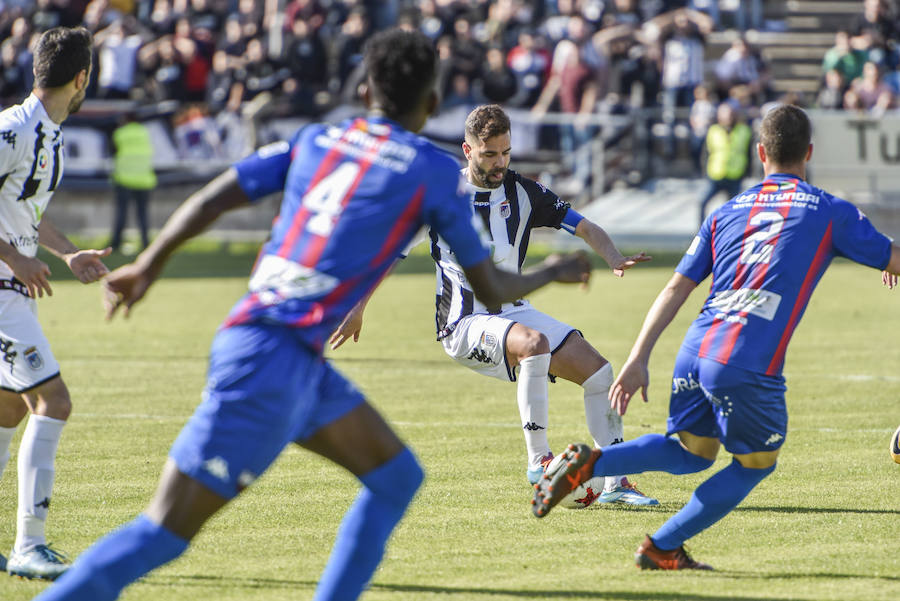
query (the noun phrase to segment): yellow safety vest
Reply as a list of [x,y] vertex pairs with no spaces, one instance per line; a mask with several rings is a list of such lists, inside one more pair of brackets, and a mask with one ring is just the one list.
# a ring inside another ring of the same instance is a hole
[[711,180],[734,179],[743,178],[747,168],[749,159],[749,148],[752,138],[752,133],[750,127],[743,123],[738,123],[729,131],[718,124],[711,125],[707,134],[707,146],[708,150],[707,175]]
[[136,122],[130,122],[116,129],[113,133],[113,140],[115,147],[114,171],[112,175],[113,181],[117,184],[130,189],[147,190],[155,188],[157,183],[156,176],[153,167],[153,148],[148,129],[143,125]]

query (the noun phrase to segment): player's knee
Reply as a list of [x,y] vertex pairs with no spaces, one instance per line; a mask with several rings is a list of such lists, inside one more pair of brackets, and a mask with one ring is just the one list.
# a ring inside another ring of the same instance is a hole
[[671,473],[684,474],[688,474],[703,471],[709,468],[714,464],[715,460],[695,454],[685,449],[683,449],[681,470]]
[[586,394],[594,394],[603,395],[607,394],[614,381],[612,368],[610,363],[606,363],[583,382],[582,385]]
[[530,329],[526,329],[521,338],[520,347],[521,345],[520,355],[522,358],[550,353],[551,351],[548,338],[543,334],[535,330]]
[[404,507],[410,503],[424,480],[425,475],[423,468],[410,450],[406,448],[399,454],[375,470],[371,477],[367,476],[362,479],[364,483],[370,491],[378,497],[400,507]]

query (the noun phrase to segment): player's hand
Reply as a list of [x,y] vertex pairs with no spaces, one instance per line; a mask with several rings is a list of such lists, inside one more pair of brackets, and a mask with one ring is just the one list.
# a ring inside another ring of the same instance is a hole
[[887,286],[890,289],[892,289],[898,285],[898,276],[886,271],[882,271],[882,279],[883,285]]
[[111,254],[112,248],[108,247],[102,250],[80,250],[65,256],[65,260],[70,269],[79,281],[85,284],[97,281],[110,272],[101,259]]
[[155,278],[148,270],[134,263],[130,263],[119,268],[108,274],[103,281],[103,304],[107,321],[112,319],[119,307],[123,307],[124,317],[129,317],[131,307],[143,297]]
[[352,338],[354,342],[358,342],[362,327],[363,317],[363,311],[361,306],[355,305],[348,314],[332,335],[329,341],[332,350],[336,349],[345,343],[348,339]]
[[43,297],[45,291],[48,296],[52,296],[52,290],[49,282],[49,278],[51,274],[49,267],[42,261],[35,257],[29,257],[16,253],[17,257],[8,259],[7,263],[12,270],[15,277],[25,285],[31,298]]
[[616,411],[618,415],[622,416],[626,413],[628,405],[635,392],[640,388],[643,401],[648,403],[647,388],[649,384],[649,375],[646,363],[629,360],[625,364],[609,391],[608,396],[611,408]]
[[647,255],[643,252],[626,257],[623,257],[622,261],[616,265],[612,266],[613,274],[617,277],[623,277],[626,270],[639,263],[650,261],[652,256]]
[[592,266],[587,254],[583,251],[578,251],[568,254],[550,254],[543,262],[544,267],[553,267],[555,271],[554,281],[564,283],[578,283],[587,284],[590,278]]

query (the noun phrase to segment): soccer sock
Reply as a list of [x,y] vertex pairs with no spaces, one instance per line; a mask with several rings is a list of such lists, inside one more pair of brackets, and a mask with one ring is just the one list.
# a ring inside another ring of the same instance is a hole
[[[622,418],[611,408],[608,398],[608,391],[613,382],[613,371],[611,365],[607,363],[582,383],[584,391],[584,406],[587,425],[596,447],[601,448],[624,441],[623,426]],[[611,490],[620,484],[621,479],[620,475],[610,475],[606,477],[604,490]]]
[[338,532],[333,549],[314,596],[314,601],[333,601],[357,599],[368,583],[382,558],[386,543],[393,529],[399,522],[423,480],[424,473],[411,451],[407,448],[386,463],[360,477],[364,486],[354,503],[346,513]]
[[17,429],[16,427],[8,428],[0,427],[0,477],[3,473],[10,457],[9,447]]
[[180,556],[187,548],[189,543],[142,514],[132,521],[104,537],[79,556],[73,565],[52,585],[35,599],[42,601],[62,600],[71,601],[104,601],[116,599],[124,587],[156,568]]
[[759,482],[775,470],[775,465],[763,469],[745,468],[735,458],[730,465],[712,476],[698,487],[687,504],[673,516],[651,537],[655,545],[662,550],[671,550],[680,546],[687,540],[721,519],[739,504]]
[[658,434],[646,434],[635,439],[605,448],[595,464],[593,474],[597,476],[611,474],[631,474],[649,471],[662,471],[674,474],[687,474],[701,471],[713,465],[714,461],[693,454],[686,450],[676,439]]
[[59,441],[65,421],[45,416],[32,414],[23,433],[18,456],[18,478],[19,482],[17,522],[17,535],[14,548],[16,552],[22,553],[37,545],[45,543],[45,524],[52,494],[55,471],[54,466],[55,457]]
[[517,399],[526,445],[529,468],[539,465],[542,458],[551,452],[548,442],[546,429],[549,421],[548,375],[551,358],[551,353],[545,353],[524,358],[520,362],[520,368],[517,381]]

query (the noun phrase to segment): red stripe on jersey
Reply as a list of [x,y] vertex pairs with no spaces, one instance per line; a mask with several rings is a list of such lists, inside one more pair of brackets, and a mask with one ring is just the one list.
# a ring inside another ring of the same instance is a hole
[[791,314],[775,353],[766,371],[766,375],[774,375],[783,362],[787,346],[801,314],[812,293],[813,284],[828,256],[832,245],[832,223],[830,222],[811,263],[798,294]]
[[744,286],[751,267],[745,264],[741,261],[748,238],[752,235],[754,230],[757,226],[751,224],[753,218],[765,208],[759,204],[755,204],[751,209],[748,215],[743,236],[741,242],[737,263],[735,270],[735,277],[732,283],[731,289],[739,289]]
[[[340,147],[346,136],[363,119],[357,119],[346,130],[339,141],[326,154],[305,191],[304,195],[314,188],[325,176],[333,170],[334,165],[341,156]],[[304,207],[300,207],[295,216],[290,229],[277,253],[281,258],[286,258],[290,252],[304,228],[311,213]]]
[[[353,182],[345,194],[340,205],[342,211],[354,194],[378,153],[384,141],[390,136],[391,128],[386,126],[386,131],[377,138],[377,143],[367,152],[365,156],[358,160],[359,169]],[[314,267],[320,258],[329,239],[328,237],[315,234],[311,234],[311,239],[298,262],[303,265],[309,267]],[[363,126],[367,123],[362,121]],[[337,221],[341,220],[339,215]]]
[[[717,253],[715,243],[717,221],[717,217],[714,217],[711,224],[711,239],[710,243],[711,247],[712,264],[715,265]],[[714,268],[711,273],[710,284],[711,290],[714,286],[715,278]]]
[[390,254],[396,252],[398,243],[401,238],[410,228],[419,212],[424,194],[424,186],[420,186],[416,191],[409,203],[395,223],[387,237],[381,249],[371,262],[372,267],[383,261]]
[[718,329],[724,322],[718,318],[714,318],[714,321],[705,334],[698,352],[698,356],[703,357],[709,357],[709,350],[712,345]]
[[241,324],[246,322],[250,314],[256,303],[258,297],[256,293],[252,293],[241,302],[240,304],[223,323],[223,327],[229,327]]

